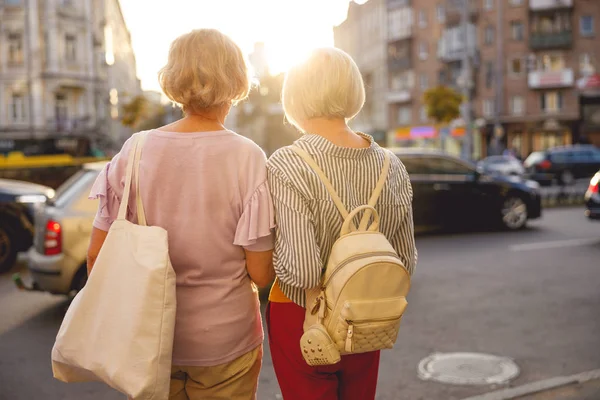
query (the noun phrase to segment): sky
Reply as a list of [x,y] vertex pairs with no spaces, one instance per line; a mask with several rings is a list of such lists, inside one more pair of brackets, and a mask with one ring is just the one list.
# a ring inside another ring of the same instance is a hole
[[[251,53],[256,42],[264,42],[266,49],[270,69],[272,73],[282,72],[311,48],[333,45],[333,26],[340,24],[346,17],[349,0],[121,0],[121,7],[132,37],[132,42],[137,62],[138,75],[145,90],[160,90],[157,78],[158,71],[166,62],[169,46],[173,39],[182,34],[198,28],[216,28],[233,38],[247,55]],[[368,0],[357,0],[358,4]]]

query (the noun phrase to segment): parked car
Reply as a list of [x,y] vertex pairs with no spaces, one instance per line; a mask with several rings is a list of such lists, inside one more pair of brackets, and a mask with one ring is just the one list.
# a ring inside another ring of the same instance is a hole
[[[99,203],[88,199],[89,192],[96,178],[106,162],[99,162],[85,165],[57,189],[55,197],[43,204],[38,204],[35,209],[35,233],[34,242],[27,254],[29,271],[33,281],[29,289],[44,291],[54,294],[70,295],[83,288],[87,280],[86,256],[94,218]],[[17,285],[23,288],[22,280],[15,278]]]
[[542,183],[551,183],[554,181],[563,185],[569,185],[574,183],[576,179],[591,177],[600,167],[600,149],[592,145],[575,145],[573,146],[556,147],[542,152],[534,152],[525,160],[524,165],[529,176],[533,179]]
[[491,156],[486,158],[485,158],[477,163],[477,168],[479,172],[487,174],[499,174],[507,176],[521,176],[525,173],[525,169],[519,159],[511,156]]
[[541,197],[538,183],[515,177],[508,177],[480,173],[473,164],[440,152],[414,149],[396,149],[395,153],[405,165],[410,177],[413,188],[413,209],[415,226],[419,229],[433,227],[485,227],[496,226],[511,230],[524,229],[528,220],[541,217]]
[[587,191],[585,195],[586,207],[585,213],[587,217],[593,220],[600,220],[600,192],[599,188],[600,184],[600,169],[591,180]]
[[43,203],[49,198],[54,197],[54,191],[49,187],[21,181],[4,179],[0,179],[0,273],[9,271],[16,262],[18,253],[26,250],[32,245],[34,232],[33,223],[33,211],[35,203]]

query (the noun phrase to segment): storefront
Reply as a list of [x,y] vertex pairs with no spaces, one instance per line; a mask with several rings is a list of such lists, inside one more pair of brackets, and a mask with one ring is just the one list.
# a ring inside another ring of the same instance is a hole
[[[442,150],[454,156],[460,157],[462,153],[463,143],[465,139],[466,129],[463,127],[455,127],[453,128],[428,125],[424,126],[405,127],[396,129],[393,133],[393,138],[394,146]],[[481,135],[477,129],[473,129],[473,133],[472,154],[473,159],[478,159],[481,154],[482,144]]]
[[578,83],[578,87],[580,91],[581,117],[581,122],[578,140],[581,143],[590,143],[600,147],[600,74],[595,74],[581,79]]

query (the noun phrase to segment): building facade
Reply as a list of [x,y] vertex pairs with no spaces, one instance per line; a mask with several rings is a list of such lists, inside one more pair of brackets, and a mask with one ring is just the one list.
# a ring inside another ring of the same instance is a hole
[[135,61],[126,27],[117,0],[2,0],[0,4],[0,152],[21,151],[27,154],[62,152],[85,154],[93,144],[103,147],[116,146],[125,136],[118,125],[118,115],[113,109],[118,103],[118,92],[140,93],[140,85],[137,79]]
[[334,28],[334,41],[336,46],[352,56],[363,74],[366,92],[366,100],[362,111],[352,123],[355,129],[371,134],[378,142],[385,142],[385,138],[388,127],[388,92],[389,84],[387,60],[387,0],[371,0],[361,5],[353,2],[350,3],[346,21]]
[[[532,152],[563,144],[591,142],[600,145],[600,134],[597,98],[598,90],[594,85],[600,66],[600,48],[598,41],[600,18],[600,1],[590,0],[387,0],[384,8],[387,20],[386,46],[387,84],[387,125],[389,145],[440,145],[443,136],[448,151],[459,152],[465,135],[464,119],[460,119],[448,129],[442,129],[429,121],[422,94],[430,88],[439,85],[449,86],[463,93],[468,92],[471,98],[470,108],[466,104],[463,113],[468,112],[473,139],[472,156],[477,158],[509,148],[524,158]],[[371,0],[363,5],[351,4],[348,18],[342,25],[345,33],[336,36],[336,45],[348,51],[353,57],[360,58],[357,35],[361,35],[360,23],[351,18],[351,12],[378,1]],[[467,54],[471,72],[465,75],[462,64]]]

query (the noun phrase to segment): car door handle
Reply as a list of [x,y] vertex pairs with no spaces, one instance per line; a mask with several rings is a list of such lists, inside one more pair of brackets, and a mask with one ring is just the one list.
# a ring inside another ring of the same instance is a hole
[[434,190],[439,191],[446,191],[450,190],[450,185],[445,183],[435,183],[433,186]]

